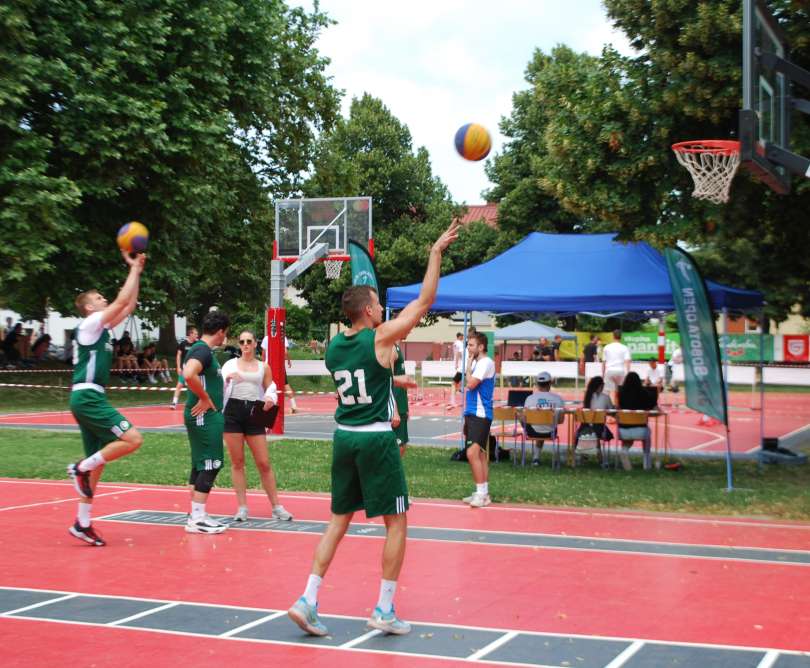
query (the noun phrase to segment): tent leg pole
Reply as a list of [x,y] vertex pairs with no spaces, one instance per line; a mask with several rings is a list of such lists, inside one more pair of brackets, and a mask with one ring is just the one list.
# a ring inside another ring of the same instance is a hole
[[[727,307],[723,307],[722,311],[723,333],[723,345],[722,349],[723,363],[723,372],[726,397],[726,405],[729,406],[729,386],[728,382],[729,374],[729,362],[727,346],[728,346],[728,311]],[[727,492],[733,491],[732,456],[731,451],[730,430],[727,422],[726,427],[726,436]]]
[[464,423],[464,406],[466,398],[466,373],[468,349],[468,322],[469,312],[465,311],[464,316],[463,335],[464,333],[464,350],[462,357],[461,399],[460,426],[461,439],[460,443],[459,450],[464,450],[465,446]]

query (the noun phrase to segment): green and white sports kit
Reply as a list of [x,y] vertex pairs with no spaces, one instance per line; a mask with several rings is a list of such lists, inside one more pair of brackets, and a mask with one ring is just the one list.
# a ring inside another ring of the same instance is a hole
[[[397,410],[400,416],[400,424],[394,430],[399,446],[405,445],[409,442],[408,427],[408,404],[407,389],[395,386],[393,389]],[[397,358],[394,364],[393,376],[401,376],[406,374],[402,352],[398,344],[395,348],[397,354]]]
[[194,418],[190,411],[199,401],[198,396],[189,390],[184,411],[184,421],[190,443],[192,468],[198,471],[217,470],[222,467],[224,455],[223,445],[224,417],[222,412],[224,388],[220,365],[209,346],[201,339],[188,348],[185,358],[185,363],[194,358],[202,364],[202,370],[199,377],[203,387],[216,408]]
[[374,346],[375,330],[364,329],[351,336],[341,333],[333,338],[326,353],[326,365],[335,382],[338,398],[335,420],[338,424],[334,434],[332,465],[332,513],[345,514],[365,508],[367,517],[404,513],[409,508],[408,492],[396,437],[390,426],[394,411],[392,369],[381,366],[377,360]]
[[70,410],[79,426],[86,456],[90,456],[108,444],[120,439],[122,435],[132,427],[131,423],[108,403],[105,388],[109,381],[113,357],[113,351],[109,332],[102,323],[102,313],[98,312],[82,320],[73,335],[78,347],[75,354],[70,401]]

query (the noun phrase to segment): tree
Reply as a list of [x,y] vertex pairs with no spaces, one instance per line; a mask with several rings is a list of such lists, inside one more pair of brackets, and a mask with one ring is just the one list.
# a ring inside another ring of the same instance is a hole
[[338,95],[324,76],[325,61],[312,46],[328,19],[321,13],[288,8],[282,0],[206,0],[190,5],[179,0],[91,0],[81,3],[55,3],[42,0],[9,0],[0,9],[0,165],[0,289],[14,309],[40,316],[46,304],[69,313],[75,292],[94,286],[111,295],[124,275],[112,241],[118,225],[136,218],[151,228],[149,259],[142,292],[143,314],[152,321],[166,324],[175,310],[197,318],[215,304],[227,310],[239,310],[244,302],[261,312],[266,301],[272,216],[267,197],[295,192],[311,163],[316,133],[330,127],[337,113]]
[[[610,18],[625,32],[639,54],[628,59],[607,47],[599,58],[574,53],[566,47],[555,48],[549,57],[536,53],[527,75],[530,87],[503,126],[522,142],[521,153],[497,163],[491,175],[505,199],[525,198],[524,209],[546,205],[545,198],[552,197],[563,210],[580,218],[576,229],[583,232],[616,230],[624,240],[643,239],[659,247],[687,242],[711,277],[739,286],[764,290],[770,316],[781,321],[797,301],[810,314],[810,261],[796,240],[806,236],[804,222],[810,201],[810,183],[796,181],[793,195],[778,197],[743,172],[735,179],[731,203],[721,207],[692,199],[690,176],[676,161],[669,146],[676,141],[700,138],[725,138],[734,133],[741,101],[741,4],[736,0],[605,0]],[[785,0],[770,3],[790,39],[792,60],[806,68],[810,65],[807,9]],[[802,154],[810,154],[810,123],[796,115],[793,147]],[[535,183],[523,181],[528,157]]]
[[[352,102],[348,118],[339,120],[332,132],[324,135],[318,145],[315,171],[303,188],[307,197],[329,197],[353,195],[372,196],[373,228],[376,255],[375,262],[384,299],[385,287],[420,282],[424,272],[430,247],[441,232],[461,210],[453,204],[446,188],[432,172],[427,151],[421,147],[414,151],[409,130],[377,99],[367,94]],[[326,281],[322,265],[316,265],[300,277],[297,283],[312,310],[315,321],[321,325],[344,320],[340,308],[340,296],[351,280],[349,268],[345,266],[338,281]],[[483,225],[474,225],[462,233],[478,247],[479,256],[471,257],[462,250],[448,252],[443,262],[443,271],[447,272],[477,263],[494,254],[496,232]],[[462,248],[465,244],[460,242],[451,248]]]

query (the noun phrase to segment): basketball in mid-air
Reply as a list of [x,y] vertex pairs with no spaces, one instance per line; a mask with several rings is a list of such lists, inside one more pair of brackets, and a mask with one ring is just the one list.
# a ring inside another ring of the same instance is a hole
[[457,152],[466,160],[475,161],[481,160],[487,156],[491,149],[491,138],[489,133],[486,128],[479,124],[473,123],[462,125],[455,134],[455,144]]
[[147,246],[149,237],[149,233],[146,227],[140,222],[133,221],[122,226],[119,230],[117,236],[117,242],[119,247],[124,251],[130,253],[139,253],[144,252]]

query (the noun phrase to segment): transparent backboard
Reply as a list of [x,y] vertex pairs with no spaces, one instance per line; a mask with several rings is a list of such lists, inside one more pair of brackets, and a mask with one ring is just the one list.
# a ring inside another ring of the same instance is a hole
[[330,258],[348,258],[348,241],[353,240],[369,250],[373,256],[372,225],[372,205],[370,197],[345,197],[341,198],[312,198],[281,200],[275,203],[275,228],[274,259],[293,261],[314,245],[322,242],[328,244]]
[[790,178],[785,168],[767,160],[765,147],[770,144],[789,150],[790,130],[790,83],[784,75],[767,66],[762,59],[762,54],[773,54],[787,60],[787,42],[776,21],[761,0],[743,0],[743,106],[740,117],[741,164],[746,167],[758,178],[766,183],[777,192],[786,193],[790,188]]

